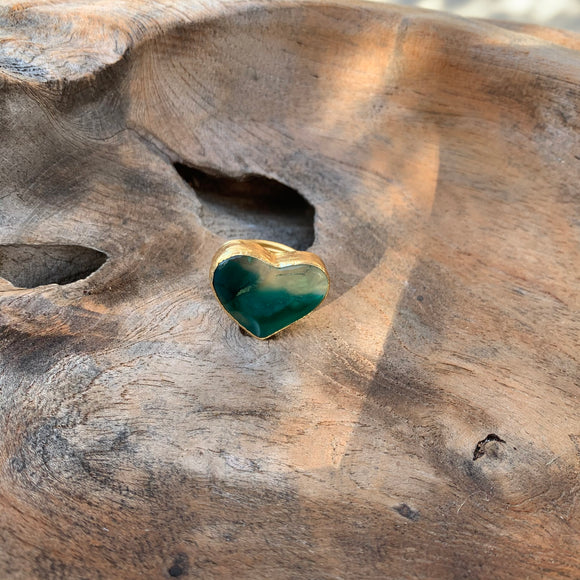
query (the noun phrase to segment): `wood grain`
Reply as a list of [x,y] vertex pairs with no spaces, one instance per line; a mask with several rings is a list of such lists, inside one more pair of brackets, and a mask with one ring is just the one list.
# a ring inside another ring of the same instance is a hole
[[[22,268],[45,247],[86,248],[70,257],[60,253],[59,272],[82,262],[93,274],[71,283],[19,288],[10,282],[16,259],[0,265],[0,457],[0,577],[12,579],[77,578],[578,578],[580,574],[580,487],[579,314],[580,37],[544,29],[468,20],[433,12],[357,2],[54,2],[36,0],[0,7],[0,245],[23,248]],[[271,238],[279,230],[283,243],[307,244],[326,261],[332,290],[322,308],[270,341],[260,342],[240,332],[214,300],[206,273],[215,250],[229,237]],[[104,266],[83,260],[93,249],[108,255]]]

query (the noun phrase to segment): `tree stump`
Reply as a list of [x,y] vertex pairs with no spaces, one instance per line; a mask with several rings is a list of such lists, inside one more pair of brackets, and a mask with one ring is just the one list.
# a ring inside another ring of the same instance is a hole
[[[33,0],[0,8],[1,171],[0,254],[0,576],[7,579],[284,578],[574,578],[580,577],[580,485],[579,314],[580,36],[536,27],[468,20],[416,9],[354,2],[265,1],[57,2]],[[215,301],[207,276],[212,255],[226,239],[265,238],[320,254],[330,271],[331,292],[320,309],[269,341],[259,341],[241,332]]]

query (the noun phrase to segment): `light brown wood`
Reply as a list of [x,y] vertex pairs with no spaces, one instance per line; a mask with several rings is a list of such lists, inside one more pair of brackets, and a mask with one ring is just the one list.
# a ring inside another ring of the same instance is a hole
[[[572,34],[454,18],[448,15],[376,4],[293,2],[30,2],[0,7],[0,204],[0,274],[8,278],[0,287],[0,577],[11,579],[56,578],[576,578],[580,577],[579,224],[578,178],[580,174],[580,39]],[[261,342],[241,333],[214,300],[207,273],[213,252],[229,237],[266,238],[311,248],[323,258],[331,275],[331,294],[321,308],[272,340]],[[30,287],[13,287],[11,272]],[[93,249],[108,255],[102,267]]]

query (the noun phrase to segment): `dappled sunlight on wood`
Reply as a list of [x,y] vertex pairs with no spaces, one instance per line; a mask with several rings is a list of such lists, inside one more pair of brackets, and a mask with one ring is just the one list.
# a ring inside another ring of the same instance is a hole
[[[2,156],[0,242],[26,250],[10,255],[3,271],[36,287],[0,286],[0,532],[0,577],[15,580],[94,577],[453,578],[574,577],[580,565],[577,491],[580,411],[578,403],[578,208],[580,60],[572,35],[464,19],[407,8],[359,2],[187,2],[38,2],[0,10],[12,38],[0,48]],[[226,239],[256,232],[310,249],[323,259],[330,276],[329,297],[313,312],[264,342],[242,332],[217,303],[207,276],[213,256]],[[90,260],[56,278],[42,247],[38,267],[26,272],[19,257],[42,245],[85,248],[83,256],[107,256],[106,263]]]

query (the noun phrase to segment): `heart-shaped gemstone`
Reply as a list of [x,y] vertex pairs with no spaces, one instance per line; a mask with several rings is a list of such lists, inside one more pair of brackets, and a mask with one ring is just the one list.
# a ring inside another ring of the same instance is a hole
[[217,297],[224,308],[246,331],[259,338],[267,338],[308,314],[320,304],[328,292],[329,282],[327,274],[321,267],[308,263],[300,263],[300,256],[305,256],[307,262],[309,253],[292,251],[287,254],[277,255],[261,247],[256,250],[260,257],[249,255],[247,251],[242,255],[234,255],[219,261],[213,272],[212,283]]

